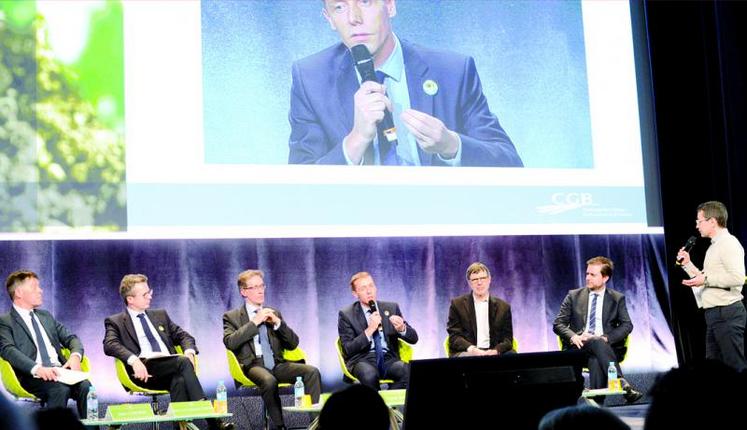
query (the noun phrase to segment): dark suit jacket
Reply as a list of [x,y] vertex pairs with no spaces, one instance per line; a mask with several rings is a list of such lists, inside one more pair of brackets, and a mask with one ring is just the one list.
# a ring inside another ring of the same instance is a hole
[[[621,293],[606,287],[606,292],[604,298],[602,320],[604,333],[617,356],[619,362],[626,353],[625,340],[634,328],[627,310],[625,296]],[[569,291],[562,303],[558,314],[553,323],[553,330],[561,339],[564,350],[571,348],[570,338],[576,334],[582,334],[586,324],[589,296],[590,292],[587,286]]]
[[[226,312],[223,316],[223,325],[224,331],[223,342],[226,348],[234,352],[245,373],[252,367],[261,364],[261,359],[257,357],[253,337],[259,334],[258,326],[251,322],[245,304],[240,307]],[[272,326],[268,326],[268,337],[270,341],[276,364],[285,361],[281,352],[285,350],[291,350],[297,348],[299,344],[299,339],[296,333],[287,325],[280,312],[273,309],[282,322],[277,330],[273,330]]]
[[[447,326],[447,330],[449,334],[449,342],[450,356],[467,350],[470,345],[477,345],[477,327],[475,306],[472,293],[468,293],[452,300],[450,305]],[[512,350],[513,346],[512,316],[510,307],[508,303],[496,297],[489,296],[488,312],[490,332],[490,348],[502,353]]]
[[[359,301],[340,310],[338,317],[338,331],[347,367],[351,367],[370,352],[370,342],[364,332],[368,325],[363,309]],[[391,302],[377,301],[378,310],[382,318],[382,327],[389,351],[399,358],[398,340],[400,336],[387,317],[392,315],[403,316],[397,303]],[[405,335],[400,337],[407,343],[414,344],[418,341],[418,333],[405,321],[406,328]]]
[[[127,310],[105,318],[105,337],[103,341],[105,354],[119,359],[125,363],[131,355],[139,356],[141,351],[134,325]],[[145,312],[161,339],[168,348],[168,353],[176,354],[175,346],[179,345],[183,350],[192,349],[198,352],[194,337],[171,321],[166,311],[162,309],[150,309]]]
[[[462,141],[462,166],[491,166],[522,167],[522,162],[511,141],[489,108],[472,58],[449,52],[429,49],[400,40],[403,52],[411,108],[439,118],[451,130],[459,134]],[[342,148],[342,140],[352,130],[354,94],[359,87],[351,54],[341,43],[294,63],[292,75],[291,103],[289,117],[291,127],[289,164],[346,164]],[[421,165],[445,165],[437,156],[418,149]],[[435,95],[426,94],[422,86],[429,80],[439,85]]]
[[[0,354],[18,373],[30,375],[31,370],[36,364],[35,360],[37,351],[32,335],[21,317],[15,309],[11,308],[9,313],[0,316]],[[42,327],[46,332],[52,345],[55,349],[62,364],[66,363],[61,350],[66,347],[71,353],[76,352],[83,356],[84,351],[80,339],[55,319],[47,310],[37,309],[37,315]]]

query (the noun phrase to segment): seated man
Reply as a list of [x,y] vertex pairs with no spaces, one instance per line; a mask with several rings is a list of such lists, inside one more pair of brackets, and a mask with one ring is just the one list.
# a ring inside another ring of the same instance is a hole
[[405,388],[409,377],[409,366],[400,360],[398,338],[413,345],[418,339],[417,332],[403,319],[398,303],[376,301],[377,290],[371,275],[366,272],[359,272],[352,276],[350,283],[353,295],[358,301],[342,309],[338,316],[338,332],[347,368],[363,384],[379,391],[379,379],[391,379],[395,382],[388,388],[393,389]]
[[[75,399],[79,417],[86,418],[86,398],[91,385],[86,379],[72,386],[57,381],[58,369],[65,368],[80,371],[83,354],[83,346],[79,339],[47,311],[38,308],[42,305],[42,291],[37,274],[30,271],[15,271],[6,279],[6,289],[13,303],[9,313],[0,316],[0,355],[13,367],[22,387],[42,400],[48,408],[66,407],[68,399]],[[68,348],[71,353],[69,358],[63,363],[62,348]]]
[[[172,402],[204,400],[206,396],[195,373],[194,362],[197,349],[194,337],[170,320],[166,311],[162,309],[149,310],[153,293],[147,282],[149,278],[140,274],[129,274],[124,276],[120,284],[120,294],[126,306],[125,311],[105,318],[105,337],[103,341],[105,355],[117,358],[126,364],[127,370],[131,378],[138,379],[137,384],[145,388],[169,391]],[[216,419],[207,419],[209,429],[231,429],[235,426],[231,423],[224,423]],[[184,355],[176,355],[176,344],[182,347]]]
[[643,395],[632,388],[623,378],[623,374],[619,364],[626,352],[625,341],[633,328],[626,306],[625,295],[605,286],[612,274],[613,262],[606,257],[598,256],[587,261],[586,280],[586,287],[570,290],[562,303],[553,325],[553,330],[561,339],[563,349],[578,348],[585,352],[589,358],[588,365],[591,389],[607,388],[607,370],[610,362],[614,362],[625,392],[626,402],[633,403]]
[[309,365],[284,361],[282,351],[296,349],[299,344],[299,339],[295,332],[289,327],[278,310],[263,306],[265,298],[264,272],[257,270],[247,270],[238,275],[238,289],[246,304],[223,314],[224,335],[223,340],[225,347],[235,353],[245,375],[258,386],[269,415],[274,424],[280,429],[285,428],[278,388],[278,382],[293,383],[297,376],[302,376],[306,393],[310,394],[313,402],[318,403],[321,390],[320,375],[318,368]]
[[475,262],[468,267],[466,277],[472,292],[453,299],[450,305],[447,326],[447,330],[449,334],[449,353],[450,357],[461,356],[484,355],[499,355],[513,350],[512,318],[510,305],[504,301],[490,294],[491,275],[488,269],[483,263]]

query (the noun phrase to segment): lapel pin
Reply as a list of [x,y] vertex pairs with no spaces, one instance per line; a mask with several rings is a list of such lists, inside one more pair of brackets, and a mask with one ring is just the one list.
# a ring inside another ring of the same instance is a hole
[[430,96],[433,96],[437,94],[438,90],[438,85],[434,80],[428,79],[423,84],[423,89],[426,94]]
[[165,330],[163,326],[161,325],[158,326],[159,331],[164,332]]

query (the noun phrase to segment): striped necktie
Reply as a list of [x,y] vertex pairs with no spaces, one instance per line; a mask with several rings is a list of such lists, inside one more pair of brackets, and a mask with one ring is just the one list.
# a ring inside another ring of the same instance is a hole
[[594,293],[592,295],[592,300],[588,326],[588,332],[594,334],[596,326],[596,311],[598,294]]

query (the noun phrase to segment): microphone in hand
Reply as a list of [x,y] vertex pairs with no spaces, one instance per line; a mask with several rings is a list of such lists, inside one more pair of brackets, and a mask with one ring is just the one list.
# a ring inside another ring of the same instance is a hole
[[[684,251],[689,252],[696,243],[697,241],[697,237],[695,236],[690,236],[690,237],[686,242],[684,246]],[[684,258],[680,257],[676,260],[677,264],[682,264],[683,259]]]
[[[371,299],[368,303],[368,305],[371,311],[371,313],[373,313],[377,312],[377,310],[375,302],[372,300]],[[381,323],[379,323],[379,328],[381,328]]]

